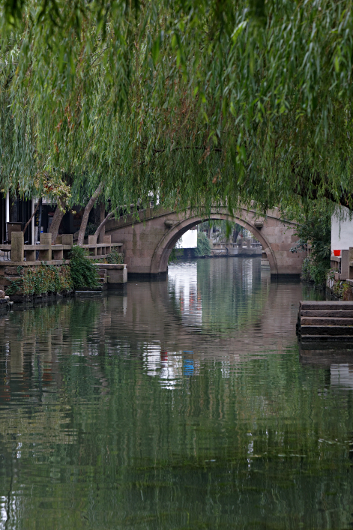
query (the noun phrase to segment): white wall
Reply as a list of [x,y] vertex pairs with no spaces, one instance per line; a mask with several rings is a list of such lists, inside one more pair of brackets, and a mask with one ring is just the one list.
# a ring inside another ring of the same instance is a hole
[[183,235],[177,242],[175,246],[177,248],[184,248],[182,249],[191,248],[196,248],[197,246],[197,229],[186,231]]
[[353,215],[350,220],[349,214],[349,210],[344,207],[339,207],[332,216],[331,221],[331,252],[334,250],[342,250],[349,249],[349,247],[353,247]]
[[330,384],[335,386],[339,386],[352,389],[353,387],[353,374],[352,370],[351,365],[347,364],[332,364],[330,367]]

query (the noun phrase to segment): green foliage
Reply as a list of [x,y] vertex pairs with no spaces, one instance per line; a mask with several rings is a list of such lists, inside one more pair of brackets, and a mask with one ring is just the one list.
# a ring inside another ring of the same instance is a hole
[[65,265],[60,266],[48,265],[42,262],[41,265],[37,267],[21,267],[18,271],[21,277],[15,280],[11,280],[10,286],[6,290],[7,295],[12,295],[18,292],[24,295],[40,295],[50,293],[58,293],[67,292],[72,290],[72,284],[69,266]]
[[22,285],[22,279],[19,279],[13,280],[10,278],[6,278],[10,283],[10,285],[6,287],[6,295],[10,296],[15,294],[21,289]]
[[209,256],[211,253],[211,247],[210,242],[205,233],[203,232],[198,232],[197,237],[197,247],[195,250],[195,255],[200,257],[205,256]]
[[329,263],[327,264],[326,260],[322,262],[320,261],[314,261],[313,258],[308,257],[304,259],[302,269],[302,274],[301,276],[303,281],[312,282],[318,285],[324,285],[326,281],[326,275],[329,268]]
[[90,235],[94,235],[97,229],[97,225],[93,223],[88,223],[86,228],[84,238],[87,238],[89,234]]
[[[235,242],[239,234],[245,235],[245,229],[241,226],[235,222],[227,220],[211,220],[200,224],[199,227],[202,231],[217,228],[216,236],[218,240],[222,241],[226,241],[232,238]],[[215,233],[213,231],[213,237],[215,237]]]
[[71,183],[75,200],[89,195],[103,178],[105,199],[110,197],[112,207],[130,203],[143,205],[158,195],[164,205],[195,206],[228,203],[230,210],[241,203],[264,209],[296,203],[300,195],[305,202],[319,196],[353,206],[353,161],[351,105],[352,98],[353,4],[323,0],[315,2],[212,0],[164,0],[127,2],[111,1],[24,0],[20,2],[5,2],[0,10],[0,123],[1,183],[4,188],[20,185],[25,194],[32,193],[33,183],[44,190],[49,178],[54,188],[64,181]]
[[[353,292],[352,287],[348,282],[339,280],[337,281],[333,281],[333,285],[332,290],[334,295],[338,298],[344,301],[352,301],[353,299]],[[330,271],[329,276],[331,280],[334,280],[334,275],[335,271]]]
[[300,239],[296,246],[291,249],[292,252],[306,250],[309,244],[311,248],[311,252],[309,257],[304,259],[302,271],[302,279],[305,281],[311,281],[318,285],[323,285],[326,281],[327,274],[330,268],[331,230],[331,216],[334,208],[325,201],[303,214],[301,220],[299,217],[299,224],[297,230],[297,234]]
[[113,249],[107,256],[105,260],[108,264],[123,264],[124,262],[124,257],[123,253],[119,253],[118,250],[114,249]]
[[15,280],[7,279],[11,282],[6,292],[9,296],[19,292],[24,295],[39,295],[49,293],[61,293],[84,287],[98,287],[98,274],[96,268],[87,257],[83,248],[74,246],[70,254],[70,261],[69,265],[56,266],[43,263],[37,267],[20,267],[18,271],[20,277]]
[[168,263],[170,263],[180,258],[184,255],[184,249],[174,247],[171,252],[168,261]]
[[97,270],[93,263],[87,258],[87,254],[84,248],[78,246],[74,246],[71,251],[69,256],[70,260],[70,264],[69,264],[72,283],[74,290],[87,287],[94,288],[99,286],[98,278],[99,278]]
[[22,283],[22,288],[23,294],[27,295],[36,294],[36,295],[48,293],[57,293],[66,292],[72,290],[72,285],[69,266],[65,265],[59,267],[51,265],[42,264],[38,267],[25,268],[24,271]]

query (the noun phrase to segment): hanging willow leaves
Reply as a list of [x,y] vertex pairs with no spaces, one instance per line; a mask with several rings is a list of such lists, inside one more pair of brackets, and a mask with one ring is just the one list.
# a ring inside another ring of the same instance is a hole
[[228,202],[229,207],[254,202],[264,209],[277,205],[285,206],[323,197],[353,208],[352,187],[352,89],[353,23],[352,3],[321,0],[299,3],[282,0],[250,0],[246,2],[223,0],[162,0],[143,2],[100,1],[26,0],[19,2],[3,2],[1,8],[0,75],[1,119],[0,146],[2,187],[18,185],[30,195],[34,176],[38,187],[49,181],[54,185],[69,184],[73,190],[72,200],[88,195],[103,181],[105,196],[110,198],[114,206],[146,201],[154,194],[169,206],[206,205]]

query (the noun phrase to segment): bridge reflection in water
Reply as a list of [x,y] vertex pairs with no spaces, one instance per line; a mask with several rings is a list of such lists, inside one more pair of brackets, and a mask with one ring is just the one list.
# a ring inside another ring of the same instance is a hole
[[[299,300],[305,298],[302,285],[297,282],[278,283],[271,281],[268,271],[261,271],[260,258],[231,258],[202,260],[170,265],[168,281],[128,283],[125,295],[116,295],[71,301],[51,307],[13,313],[0,321],[3,340],[2,347],[8,350],[8,363],[14,373],[23,373],[26,362],[42,351],[43,370],[51,370],[59,355],[71,355],[91,357],[105,354],[114,355],[121,353],[143,358],[149,375],[157,375],[165,382],[165,378],[181,377],[183,364],[179,356],[193,360],[195,371],[198,363],[205,359],[213,359],[232,364],[263,356],[269,353],[283,353],[296,342],[295,325]],[[192,371],[190,362],[186,371],[190,375]]]

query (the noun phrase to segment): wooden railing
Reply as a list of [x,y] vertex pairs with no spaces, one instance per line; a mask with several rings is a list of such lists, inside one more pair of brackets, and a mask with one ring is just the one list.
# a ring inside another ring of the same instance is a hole
[[[58,236],[55,244],[52,244],[52,234],[41,234],[40,243],[33,245],[25,245],[22,232],[17,233],[12,233],[12,239],[11,244],[6,244],[0,245],[0,250],[8,255],[4,257],[9,261],[17,263],[25,262],[36,263],[44,261],[47,262],[65,260],[69,258],[69,254],[73,246],[73,234],[65,234]],[[90,258],[103,258],[107,255],[114,249],[122,249],[122,243],[111,243],[111,235],[105,235],[103,239],[103,243],[97,243],[96,236],[88,236],[88,244],[82,246],[87,249]]]

